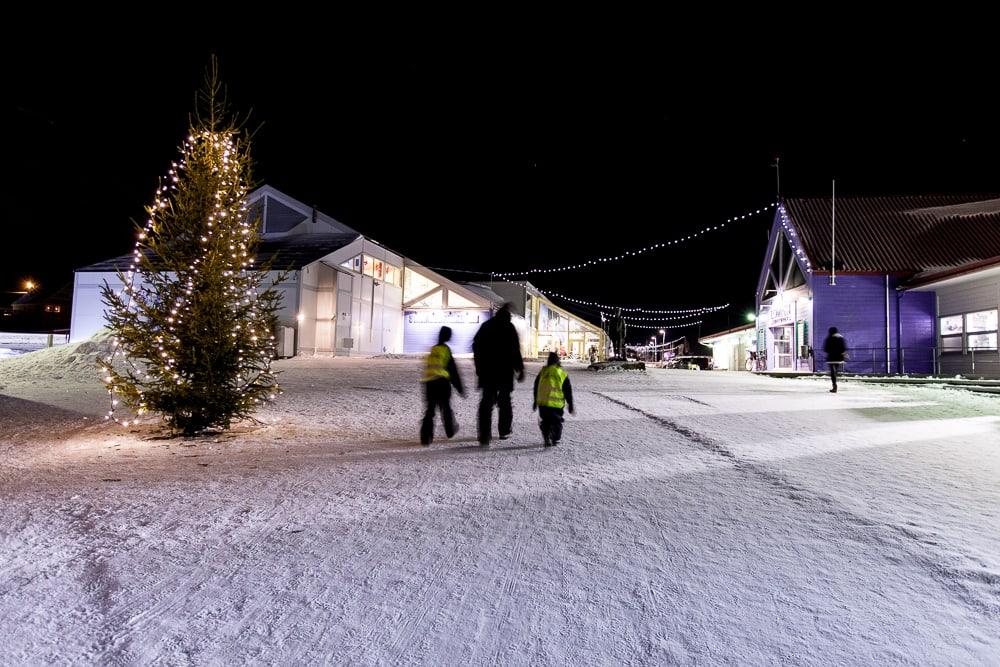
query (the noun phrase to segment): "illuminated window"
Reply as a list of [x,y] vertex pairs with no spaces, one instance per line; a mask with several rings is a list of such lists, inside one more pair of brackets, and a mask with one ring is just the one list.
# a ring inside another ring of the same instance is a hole
[[349,259],[341,264],[343,267],[356,272],[361,272],[361,255],[358,255],[350,259]]
[[384,280],[388,283],[399,287],[400,273],[399,268],[391,264],[386,263],[384,266]]
[[403,301],[407,302],[420,296],[438,287],[439,284],[416,272],[407,267],[404,272],[404,281],[403,285],[404,291]]
[[449,291],[448,296],[448,308],[479,308],[476,304],[469,300],[452,291]]
[[377,259],[373,261],[374,267],[374,277],[379,280],[383,279],[383,262]]
[[443,308],[443,293],[440,289],[417,302],[413,303],[410,307],[417,308],[426,308],[439,309]]
[[369,276],[374,277],[374,258],[366,254],[362,255],[362,274]]

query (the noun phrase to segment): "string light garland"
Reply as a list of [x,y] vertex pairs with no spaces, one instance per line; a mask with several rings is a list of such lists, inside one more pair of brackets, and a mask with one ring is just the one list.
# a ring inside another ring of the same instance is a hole
[[[677,316],[659,317],[626,316],[621,317],[628,322],[648,322],[652,323],[661,322],[668,322],[691,318],[689,317],[700,315],[700,313],[693,315],[690,314]],[[614,316],[610,314],[602,312],[602,315],[609,318]]]
[[586,268],[604,263],[620,261],[665,247],[678,245],[701,236],[709,232],[725,228],[727,224],[738,222],[778,206],[778,202],[773,202],[763,207],[739,216],[734,216],[717,225],[707,226],[691,234],[666,241],[653,244],[637,249],[624,251],[618,254],[586,260],[579,263],[547,268],[536,268],[523,271],[505,272],[495,272],[490,274],[497,278],[514,277],[561,272]]
[[617,310],[619,309],[623,312],[630,312],[646,314],[683,314],[688,316],[712,313],[727,308],[730,304],[725,304],[717,306],[709,306],[687,309],[650,309],[639,307],[628,307],[604,304],[597,302],[588,301],[567,296],[557,292],[548,291],[539,289],[538,291],[549,297],[554,297],[580,305],[595,307],[601,309]]
[[798,240],[798,236],[787,213],[787,211],[784,205],[779,205],[778,212],[782,226],[787,232],[786,237],[795,255],[805,264],[807,273],[812,273],[812,268],[811,263],[807,255],[799,244]]
[[679,319],[684,318],[664,318],[660,319],[646,318],[622,317],[627,322],[634,322],[636,327],[655,328],[660,328],[657,323],[668,323],[668,328],[679,328],[701,324],[703,320],[699,320],[683,323],[672,323]]

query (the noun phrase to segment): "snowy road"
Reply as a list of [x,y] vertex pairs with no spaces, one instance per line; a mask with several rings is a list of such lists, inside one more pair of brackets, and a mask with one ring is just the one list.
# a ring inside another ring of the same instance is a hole
[[462,430],[456,440],[414,445],[420,410],[416,361],[299,359],[281,363],[286,394],[262,426],[199,442],[153,439],[149,427],[127,430],[92,423],[105,407],[96,387],[4,377],[4,364],[23,363],[23,358],[0,364],[0,664],[90,663],[109,664],[619,664],[623,663],[990,664],[1000,663],[1000,399],[934,388],[846,385],[834,396],[823,382],[682,371],[598,374],[570,369],[578,404],[559,447],[542,450],[529,407],[529,382],[517,387],[515,437],[484,451],[474,445],[474,399],[455,400]]

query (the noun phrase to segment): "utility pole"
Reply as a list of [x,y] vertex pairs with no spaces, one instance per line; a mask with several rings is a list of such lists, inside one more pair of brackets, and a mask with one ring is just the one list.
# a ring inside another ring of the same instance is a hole
[[831,272],[829,284],[832,286],[836,286],[835,253],[835,179],[832,182],[832,198],[831,221]]
[[780,156],[775,156],[775,162],[771,166],[776,169],[776,201],[780,201],[781,193],[780,185]]

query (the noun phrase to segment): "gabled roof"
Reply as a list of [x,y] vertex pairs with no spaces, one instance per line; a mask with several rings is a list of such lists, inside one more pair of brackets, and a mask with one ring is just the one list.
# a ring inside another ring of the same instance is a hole
[[[1000,255],[1000,194],[985,195],[936,195],[869,197],[836,197],[836,270],[845,272],[915,274],[946,269]],[[831,267],[831,198],[790,198],[782,203],[815,271],[829,271]]]
[[732,334],[739,334],[751,331],[755,328],[756,324],[752,322],[742,325],[701,337],[698,340],[699,343],[705,345],[708,343],[714,342]]
[[[255,259],[256,266],[263,266],[274,257],[273,270],[297,270],[355,241],[361,236],[352,232],[351,234],[301,234],[261,240]],[[129,268],[133,256],[128,254],[77,269],[80,272],[102,272],[125,271]]]
[[247,195],[247,205],[256,209],[256,214],[263,215],[265,223],[262,234],[265,239],[286,234],[308,233],[331,234],[360,234],[356,230],[328,215],[268,185],[262,185]]

